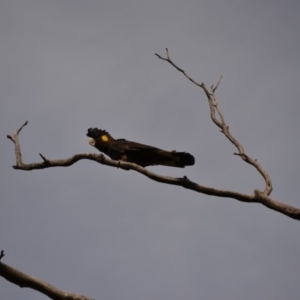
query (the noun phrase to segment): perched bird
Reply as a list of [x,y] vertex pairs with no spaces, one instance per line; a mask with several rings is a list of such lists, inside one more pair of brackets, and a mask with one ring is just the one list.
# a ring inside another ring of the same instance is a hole
[[114,139],[107,131],[96,128],[89,128],[87,134],[89,138],[89,144],[107,155],[114,160],[120,160],[134,163],[144,167],[152,165],[160,165],[184,168],[185,166],[194,165],[195,161],[194,157],[191,154],[183,152],[169,151],[162,150],[158,148],[122,139]]

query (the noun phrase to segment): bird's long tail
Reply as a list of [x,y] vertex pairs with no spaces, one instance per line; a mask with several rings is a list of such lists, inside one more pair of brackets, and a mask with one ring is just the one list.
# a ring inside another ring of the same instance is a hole
[[161,159],[160,164],[163,165],[177,167],[183,168],[186,166],[190,166],[195,164],[195,159],[191,154],[184,152],[178,152],[174,151],[170,152],[169,151],[159,150],[158,152],[157,150],[157,155],[161,157]]

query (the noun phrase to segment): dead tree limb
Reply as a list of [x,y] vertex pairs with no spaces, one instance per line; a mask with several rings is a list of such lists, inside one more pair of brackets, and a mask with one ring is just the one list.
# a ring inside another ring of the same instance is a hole
[[239,156],[246,162],[251,165],[255,167],[265,180],[265,189],[262,193],[269,196],[272,191],[272,183],[270,178],[266,171],[262,167],[257,161],[246,154],[244,149],[242,145],[233,136],[229,131],[229,127],[226,123],[222,112],[219,106],[218,100],[215,94],[215,92],[219,85],[222,78],[221,76],[216,86],[211,86],[209,90],[204,83],[198,83],[192,78],[182,69],[177,66],[171,59],[169,53],[168,48],[166,48],[166,58],[164,58],[158,54],[154,54],[160,59],[166,61],[169,63],[179,71],[187,78],[196,85],[203,89],[207,97],[209,103],[211,118],[214,123],[221,129],[221,131],[232,144],[236,147],[239,152],[234,154]]
[[[42,162],[26,164],[22,161],[22,157],[20,145],[18,137],[23,128],[29,122],[25,122],[19,129],[15,131],[13,136],[7,136],[15,145],[16,164],[12,168],[26,171],[56,167],[68,167],[80,160],[85,159],[94,161],[107,166],[124,169],[125,170],[134,170],[155,181],[166,184],[175,185],[204,194],[212,196],[236,199],[239,201],[249,203],[261,203],[269,208],[279,212],[299,221],[300,219],[300,209],[294,207],[277,201],[269,197],[270,190],[262,192],[256,189],[252,195],[244,194],[234,191],[220,189],[204,186],[190,180],[185,176],[178,178],[160,175],[153,172],[136,164],[123,161],[117,161],[106,158],[104,155],[100,154],[82,153],[84,154],[76,154],[71,157],[66,159],[50,160],[40,154],[43,160]],[[265,174],[261,166],[245,154],[244,150],[240,144],[236,142],[241,152],[241,157],[247,162],[253,165]],[[223,134],[230,136],[229,129],[225,129],[226,133]],[[232,137],[235,142],[236,140]]]
[[[0,276],[4,278],[10,282],[23,288],[30,288],[39,292],[45,295],[54,300],[92,300],[92,299],[79,294],[71,293],[61,290],[39,279],[26,274],[10,266],[5,264],[0,261]],[[5,255],[2,249],[1,254],[1,258]]]

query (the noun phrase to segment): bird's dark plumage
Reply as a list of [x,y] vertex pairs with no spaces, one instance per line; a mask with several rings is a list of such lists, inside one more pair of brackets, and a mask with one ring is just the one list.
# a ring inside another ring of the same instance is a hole
[[184,168],[185,166],[194,165],[195,161],[194,157],[191,154],[183,152],[169,151],[162,150],[158,148],[134,142],[128,141],[124,139],[114,139],[107,131],[96,128],[89,128],[87,134],[88,138],[90,136],[89,143],[100,151],[104,153],[114,160],[121,160],[134,163],[144,167],[152,165],[163,165],[168,166],[179,167]]

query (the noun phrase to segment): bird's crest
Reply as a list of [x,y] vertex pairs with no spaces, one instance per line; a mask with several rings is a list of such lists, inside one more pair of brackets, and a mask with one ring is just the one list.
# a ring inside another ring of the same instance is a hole
[[107,142],[112,139],[111,135],[105,130],[103,130],[96,128],[89,128],[87,134],[87,136],[96,140],[100,137],[103,142]]

